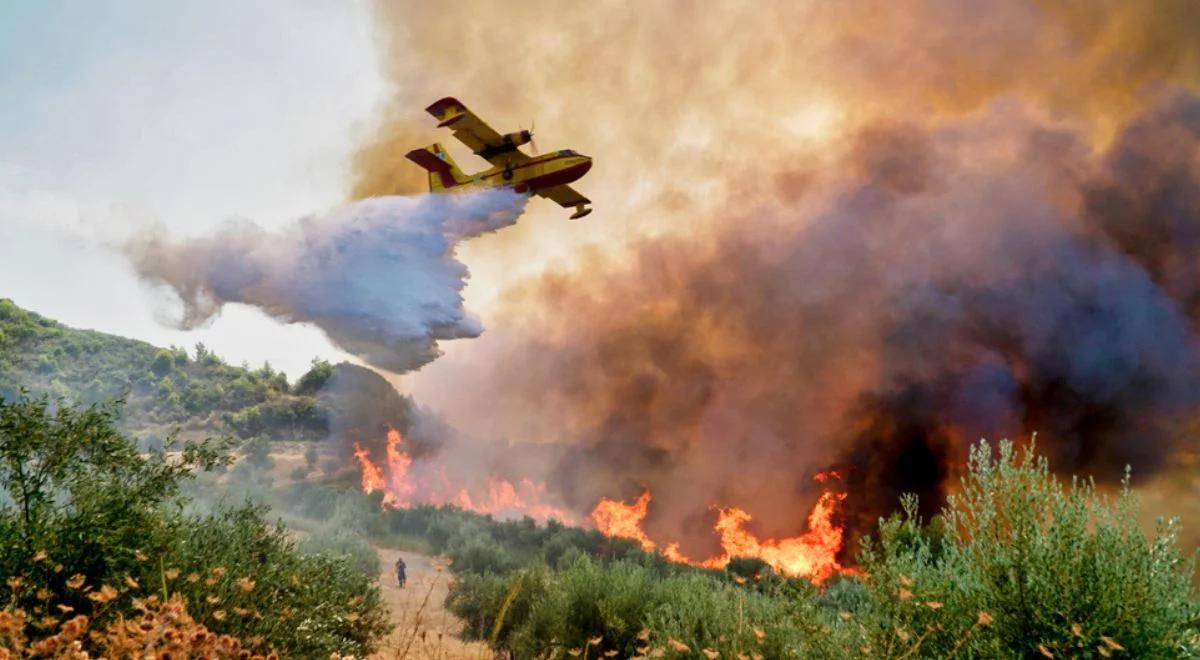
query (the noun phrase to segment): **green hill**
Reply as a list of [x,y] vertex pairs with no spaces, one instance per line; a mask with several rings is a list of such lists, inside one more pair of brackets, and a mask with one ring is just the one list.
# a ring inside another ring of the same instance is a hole
[[[229,434],[244,438],[263,437],[271,439],[316,440],[327,436],[332,425],[362,422],[357,418],[368,416],[367,422],[402,424],[412,406],[374,372],[348,364],[333,365],[314,360],[312,369],[293,384],[267,364],[258,369],[230,365],[198,343],[191,354],[179,347],[162,348],[140,341],[89,330],[77,330],[23,309],[7,299],[0,299],[0,398],[14,400],[21,389],[76,404],[102,403],[118,398],[125,399],[120,430],[152,441],[174,430],[204,434]],[[373,411],[362,411],[355,393],[370,390]],[[325,387],[333,381],[346,384],[342,387]]]

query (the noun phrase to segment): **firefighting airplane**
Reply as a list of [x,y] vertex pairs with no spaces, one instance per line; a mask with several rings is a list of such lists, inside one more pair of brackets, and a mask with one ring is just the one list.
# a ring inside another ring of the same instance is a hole
[[454,136],[494,166],[473,175],[466,175],[455,163],[448,152],[438,143],[408,152],[406,157],[428,171],[430,192],[452,192],[479,188],[510,187],[519,193],[531,193],[551,199],[564,207],[576,207],[571,219],[581,218],[591,213],[590,200],[566,184],[577,180],[590,170],[593,160],[569,149],[532,157],[519,150],[520,145],[533,142],[533,134],[529,129],[501,135],[483,121],[454,97],[445,97],[431,105],[425,110],[439,120],[438,127],[451,127]]

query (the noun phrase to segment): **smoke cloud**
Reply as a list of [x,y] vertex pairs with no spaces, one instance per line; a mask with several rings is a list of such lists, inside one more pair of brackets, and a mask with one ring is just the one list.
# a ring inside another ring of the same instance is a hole
[[268,232],[248,222],[230,223],[213,236],[176,241],[154,232],[136,238],[124,247],[139,277],[171,288],[184,304],[178,326],[188,329],[209,321],[228,303],[253,304],[283,322],[310,322],[323,330],[334,344],[374,366],[402,373],[429,363],[440,354],[438,341],[478,336],[483,331],[480,322],[465,312],[461,292],[469,272],[453,255],[459,242],[515,224],[523,209],[526,198],[507,191],[488,191],[467,195],[430,195],[373,198],[348,205],[325,216],[309,216],[278,233]]
[[[488,365],[465,366],[452,375],[459,404],[493,426],[570,447],[550,474],[551,484],[577,510],[586,510],[601,496],[630,496],[649,485],[657,508],[648,528],[662,538],[691,540],[695,556],[711,550],[711,504],[734,505],[753,513],[769,534],[794,533],[817,490],[810,479],[816,470],[840,467],[850,495],[846,502],[853,529],[866,531],[908,491],[919,494],[927,514],[941,505],[971,442],[983,437],[1027,438],[1035,431],[1056,469],[1115,481],[1129,464],[1144,478],[1195,446],[1182,432],[1200,410],[1200,338],[1184,304],[1188,286],[1175,291],[1133,247],[1094,230],[1093,204],[1142,122],[1161,113],[1186,122],[1194,100],[1178,95],[1137,118],[1106,153],[1093,157],[1080,136],[1007,103],[931,130],[908,125],[879,126],[863,132],[820,184],[821,199],[808,222],[798,223],[785,208],[727,206],[728,226],[703,237],[659,238],[638,243],[630,260],[596,256],[575,268],[546,275],[511,293]],[[1165,185],[1122,186],[1128,209],[1181,208],[1196,191],[1194,149],[1191,170]],[[1127,222],[1144,227],[1154,219],[1131,209]]]
[[1197,279],[1200,45],[1189,32],[1200,18],[1195,2],[813,2],[707,3],[701,12],[684,3],[564,5],[546,0],[452,12],[424,2],[381,2],[376,5],[384,66],[398,93],[355,160],[354,197],[413,190],[423,180],[398,155],[430,139],[426,103],[452,93],[503,131],[536,115],[541,143],[591,154],[596,166],[578,185],[597,209],[584,223],[563,223],[558,209],[535,201],[521,227],[471,246],[469,257],[489,334],[460,346],[413,377],[414,395],[468,435],[545,443],[548,462],[512,460],[582,514],[602,496],[632,499],[647,485],[655,495],[646,525],[654,538],[683,541],[685,554],[704,557],[713,549],[711,504],[750,511],[763,535],[795,534],[818,495],[814,472],[842,467],[850,527],[861,533],[894,508],[900,492],[916,492],[928,513],[952,490],[967,445],[983,436],[1027,439],[1034,431],[1056,468],[1112,481],[1129,463],[1141,477],[1162,473],[1181,454],[1194,452],[1200,396]]

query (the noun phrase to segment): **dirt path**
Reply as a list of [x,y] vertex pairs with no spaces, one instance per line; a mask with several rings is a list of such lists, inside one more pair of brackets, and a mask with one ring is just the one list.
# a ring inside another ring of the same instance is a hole
[[[377,549],[383,570],[379,580],[384,601],[391,611],[396,628],[373,657],[377,659],[436,660],[488,660],[493,656],[485,644],[478,642],[464,642],[457,636],[461,629],[461,622],[444,608],[450,574],[446,570],[439,571],[436,559],[421,555],[393,550]],[[405,559],[408,580],[405,589],[398,588],[393,566],[402,553]]]

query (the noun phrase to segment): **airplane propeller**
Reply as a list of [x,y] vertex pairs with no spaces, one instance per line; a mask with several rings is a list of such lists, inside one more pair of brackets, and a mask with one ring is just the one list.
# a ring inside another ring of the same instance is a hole
[[529,144],[533,155],[536,156],[540,155],[540,150],[538,147],[535,137],[535,120],[531,120],[530,127],[528,131],[530,137],[529,140]]

